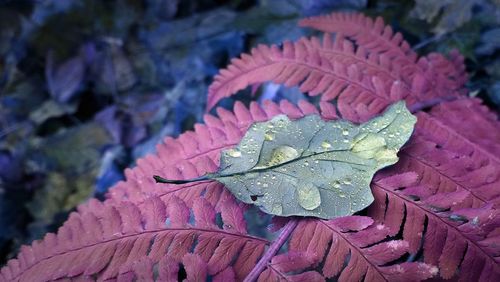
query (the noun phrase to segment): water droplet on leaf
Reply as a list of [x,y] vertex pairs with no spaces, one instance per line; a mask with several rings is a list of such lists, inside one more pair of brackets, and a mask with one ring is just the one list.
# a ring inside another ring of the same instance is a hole
[[268,141],[272,141],[274,139],[274,135],[270,132],[266,132],[264,135],[265,140]]
[[272,151],[270,160],[266,163],[265,167],[268,167],[273,166],[287,162],[292,160],[298,157],[299,154],[297,150],[289,146],[284,145],[286,146],[280,146],[276,148]]
[[282,214],[282,205],[278,203],[274,203],[272,207],[272,213],[275,214]]
[[234,158],[242,157],[240,156],[242,155],[240,151],[233,149],[229,149],[227,152],[228,155]]
[[298,186],[297,190],[296,188],[298,202],[300,206],[307,210],[313,210],[318,207],[321,203],[321,198],[320,193],[318,188],[311,183],[309,183],[305,185]]
[[331,148],[331,144],[325,141],[324,140],[321,144],[321,147],[325,149]]

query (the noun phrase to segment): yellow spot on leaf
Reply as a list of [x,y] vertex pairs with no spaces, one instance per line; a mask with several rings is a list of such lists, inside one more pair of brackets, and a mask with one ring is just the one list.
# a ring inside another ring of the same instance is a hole
[[354,141],[355,142],[351,150],[353,152],[357,155],[362,158],[369,159],[374,158],[375,155],[386,149],[386,143],[385,139],[381,136],[373,133],[364,133],[357,136]]

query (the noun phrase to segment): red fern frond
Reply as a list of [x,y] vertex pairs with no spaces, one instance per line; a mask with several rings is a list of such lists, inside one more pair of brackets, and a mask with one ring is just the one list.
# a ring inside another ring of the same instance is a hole
[[[363,74],[355,64],[349,67],[346,62],[328,60],[327,56],[314,48],[312,41],[302,39],[295,43],[285,42],[282,48],[274,45],[270,47],[264,45],[260,45],[252,50],[252,55],[242,55],[241,59],[233,59],[230,66],[215,77],[214,83],[210,86],[207,103],[207,109],[211,108],[221,99],[229,96],[249,85],[269,81],[285,84],[287,86],[300,86],[300,90],[314,94],[325,93],[323,100],[327,101],[335,98],[343,92],[352,93],[367,92],[375,94],[375,89],[369,77]],[[382,98],[378,106],[382,107],[388,103]],[[352,50],[348,55],[353,55]]]
[[313,28],[320,31],[333,33],[340,32],[346,36],[353,39],[360,45],[373,52],[380,53],[388,53],[389,56],[404,59],[409,63],[416,63],[418,56],[411,48],[400,32],[394,33],[390,26],[386,26],[382,18],[378,16],[374,22],[371,18],[359,13],[341,13],[336,12],[326,15],[316,16],[300,20],[298,26]]
[[[433,265],[438,265],[441,278],[449,279],[457,275],[461,281],[497,281],[500,277],[500,269],[497,264],[500,259],[500,251],[491,242],[500,240],[500,235],[496,229],[500,222],[499,211],[492,208],[491,204],[478,208],[458,209],[449,211],[452,207],[465,198],[467,192],[459,189],[452,192],[443,192],[434,194],[428,191],[433,189],[418,182],[418,176],[414,173],[397,174],[375,182],[371,187],[378,204],[370,206],[369,214],[380,223],[393,228],[389,235],[395,235],[401,232],[404,240],[409,243],[409,252],[416,254],[419,250],[423,250],[424,262]],[[418,195],[418,200],[414,200],[415,195]],[[480,265],[473,262],[480,261]]]
[[[159,264],[159,279],[173,276],[177,279],[178,263],[183,263],[189,281],[203,281],[208,275],[227,277],[232,274],[240,279],[246,276],[263,251],[267,241],[247,234],[242,211],[243,205],[237,204],[233,197],[226,197],[224,205],[219,206],[223,224],[220,228],[216,223],[216,208],[206,199],[202,197],[195,200],[191,211],[183,201],[174,197],[165,202],[158,197],[152,195],[140,207],[129,202],[123,202],[118,206],[114,206],[110,202],[103,204],[93,201],[79,213],[72,213],[69,219],[59,230],[57,235],[49,234],[41,241],[35,241],[31,247],[24,247],[16,260],[11,260],[6,267],[2,269],[2,281],[44,281],[65,278],[95,278],[103,280],[126,276],[141,277],[152,277],[152,267]],[[190,223],[191,212],[195,221]]]
[[[500,146],[496,140],[500,140],[500,127],[495,115],[488,111],[476,100],[471,99],[445,103],[441,104],[428,113],[419,113],[416,129],[416,135],[401,154],[401,159],[396,168],[399,172],[413,171],[421,175],[421,184],[432,188],[432,193],[462,191],[465,198],[458,202],[452,208],[480,207],[488,203],[498,207],[500,203],[500,177]],[[459,119],[463,116],[467,116],[471,122],[460,123],[454,119]]]
[[303,39],[293,43],[285,42],[282,48],[275,45],[270,47],[261,45],[251,51],[251,55],[242,55],[241,59],[233,59],[231,65],[217,75],[209,90],[207,104],[207,109],[211,108],[221,99],[229,96],[250,85],[270,81],[288,86],[298,86],[302,92],[307,92],[311,95],[321,95],[321,101],[328,101],[337,99],[338,108],[343,117],[355,121],[363,121],[378,113],[389,104],[398,100],[405,99],[409,105],[417,108],[431,105],[443,100],[453,99],[458,92],[453,89],[445,89],[435,83],[427,83],[425,75],[441,81],[437,75],[431,72],[433,68],[425,73],[417,68],[417,63],[409,64],[391,60],[386,54],[377,54],[369,53],[362,47],[355,49],[351,42],[340,37],[333,41],[329,36],[325,36],[321,44],[317,38]]
[[304,252],[310,256],[314,256],[316,265],[320,268],[320,272],[327,278],[338,277],[338,281],[361,281],[363,277],[367,281],[392,281],[396,275],[405,273],[396,279],[404,279],[403,276],[411,280],[423,280],[431,277],[439,270],[435,267],[421,263],[411,263],[386,266],[408,252],[408,243],[400,240],[393,240],[382,242],[388,236],[388,229],[380,225],[372,225],[372,219],[365,217],[359,217],[353,216],[328,221],[320,220],[302,220],[292,236],[289,247],[290,251],[297,252]]
[[[303,38],[296,42],[284,42],[282,47],[260,45],[252,50],[250,54],[243,54],[240,59],[233,59],[228,67],[218,74],[209,88],[207,103],[207,109],[211,109],[222,98],[227,97],[248,86],[270,81],[288,86],[299,86],[300,91],[315,95],[321,94],[322,102],[337,99],[338,107],[344,118],[356,121],[363,121],[378,113],[390,103],[402,99],[415,109],[431,106],[445,100],[451,100],[458,94],[464,92],[463,86],[467,78],[462,56],[455,52],[450,53],[450,61],[439,54],[433,53],[419,59],[398,33],[394,34],[389,26],[385,26],[380,17],[375,22],[363,15],[335,13],[330,15],[301,20],[301,25],[314,27],[326,32],[342,32],[333,40],[327,33],[321,42],[316,38],[307,39]],[[355,44],[345,39],[342,34],[354,40]]]
[[[369,112],[378,112],[391,102],[391,82],[388,87],[379,78],[374,78],[361,72],[361,68],[354,64],[350,65],[344,60],[330,60],[328,56],[313,47],[311,41],[304,39],[294,43],[285,42],[282,49],[276,46],[269,47],[262,45],[252,51],[252,56],[243,55],[241,59],[233,59],[233,64],[216,76],[214,82],[209,89],[207,108],[211,108],[221,99],[229,96],[251,84],[272,81],[276,83],[282,83],[287,86],[300,86],[300,90],[315,95],[323,93],[322,100],[328,101],[340,96],[339,102],[344,101],[343,96],[348,98],[359,95],[369,100]],[[396,84],[393,91],[393,99],[400,99],[405,93]],[[353,56],[353,51],[345,51],[348,55]],[[341,113],[344,107],[338,106]]]
[[298,26],[308,27],[325,32],[336,33],[341,33],[355,41],[357,45],[365,48],[369,53],[384,54],[391,59],[401,64],[408,66],[411,71],[405,74],[412,76],[412,73],[422,73],[428,84],[443,87],[446,89],[460,90],[467,80],[467,76],[463,62],[463,57],[456,51],[450,52],[450,60],[437,53],[432,53],[425,57],[418,59],[418,55],[413,51],[408,43],[399,32],[395,33],[391,27],[385,24],[382,18],[378,16],[374,22],[371,18],[359,13],[341,13],[335,12],[328,15],[316,16],[300,20]]

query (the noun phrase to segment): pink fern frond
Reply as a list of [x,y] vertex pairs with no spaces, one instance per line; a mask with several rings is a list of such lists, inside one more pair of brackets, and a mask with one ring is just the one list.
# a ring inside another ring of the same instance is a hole
[[[303,220],[292,235],[289,246],[290,252],[303,252],[309,257],[314,258],[313,264],[326,279],[336,277],[340,281],[358,281],[365,277],[370,277],[371,281],[388,281],[392,266],[385,266],[390,262],[395,261],[408,251],[408,242],[397,240],[383,241],[387,236],[388,228],[374,224],[368,217],[347,217],[341,220]],[[422,280],[432,277],[437,270],[429,265],[421,264],[419,268],[414,262],[406,265],[399,265],[408,275],[413,276],[415,280]]]
[[[493,209],[491,204],[478,208],[469,208],[465,210],[456,210],[450,211],[450,208],[466,196],[467,191],[449,192],[443,192],[434,194],[424,191],[433,189],[419,183],[414,173],[403,173],[376,181],[371,187],[378,204],[370,206],[368,214],[380,223],[393,228],[388,234],[392,236],[402,231],[403,239],[409,243],[409,252],[415,254],[422,249],[424,261],[429,264],[439,266],[440,277],[448,280],[458,274],[462,281],[478,280],[481,276],[486,281],[495,281],[500,279],[500,270],[498,263],[500,253],[484,243],[490,237],[500,241],[500,234],[495,233],[494,228],[500,223],[498,210]],[[469,261],[472,257],[481,261],[482,265],[475,265]],[[414,197],[415,194],[419,195],[417,201]]]
[[[479,207],[491,202],[497,209],[500,203],[500,191],[496,188],[500,186],[500,145],[496,140],[500,140],[500,132],[499,123],[496,116],[480,104],[478,100],[469,99],[443,103],[433,109],[429,113],[419,112],[415,136],[400,154],[401,158],[395,169],[400,172],[413,171],[420,175],[419,185],[424,185],[432,188],[424,194],[415,196],[427,197],[442,193],[452,193],[463,196],[462,200],[457,199],[451,209],[474,207]],[[459,122],[462,116],[467,116],[471,122]]]
[[339,36],[334,40],[326,34],[321,43],[317,38],[308,39],[303,38],[296,42],[285,42],[282,47],[260,45],[252,50],[250,55],[242,55],[241,59],[233,59],[231,65],[216,76],[208,92],[207,109],[211,108],[220,100],[233,94],[249,85],[270,81],[283,84],[289,87],[298,86],[301,91],[314,95],[321,95],[321,100],[326,102],[337,98],[338,108],[343,117],[355,121],[363,121],[378,113],[389,104],[398,100],[405,99],[409,105],[413,105],[417,108],[431,105],[437,103],[439,99],[452,99],[458,94],[457,89],[444,87],[444,78],[439,77],[429,65],[425,71],[421,66],[423,62],[413,63],[403,62],[392,59],[386,54],[369,54],[360,46],[356,47],[349,41]]
[[327,15],[316,16],[300,20],[298,26],[313,28],[325,32],[340,32],[353,39],[359,44],[371,51],[381,53],[388,53],[392,56],[401,58],[406,57],[408,62],[413,63],[417,62],[417,54],[411,48],[409,44],[405,41],[400,33],[394,33],[390,26],[386,26],[382,18],[378,17],[374,20],[360,13],[341,13],[335,12]]
[[[222,216],[224,228],[217,227],[215,217],[215,207],[202,197],[196,200],[193,207],[195,222],[189,223],[190,210],[184,202],[178,198],[172,198],[166,203],[158,197],[153,196],[146,200],[140,210],[136,205],[129,202],[123,202],[116,208],[107,204],[92,202],[93,207],[100,206],[99,210],[84,209],[78,213],[72,213],[69,219],[59,230],[57,235],[49,234],[42,241],[35,241],[31,247],[23,247],[17,259],[10,262],[1,272],[5,281],[44,281],[65,278],[77,278],[94,277],[100,280],[131,277],[151,277],[154,265],[165,271],[159,274],[171,277],[174,271],[177,278],[177,271],[172,262],[183,263],[189,281],[199,281],[210,275],[215,276],[233,265],[239,266],[233,270],[238,278],[245,277],[268,243],[266,240],[248,235],[242,221],[238,216]],[[234,213],[241,209],[234,199],[226,198],[226,204],[219,206],[222,214]],[[227,228],[232,224],[235,228]],[[163,261],[165,256],[169,261]]]
[[463,57],[455,51],[451,52],[449,61],[443,55],[436,53],[432,53],[425,57],[419,59],[417,54],[413,51],[407,41],[405,41],[401,33],[393,31],[391,27],[385,24],[382,18],[378,17],[374,20],[360,13],[341,13],[335,12],[331,14],[311,17],[299,21],[299,26],[308,27],[325,32],[332,33],[340,33],[351,39],[358,45],[364,48],[368,53],[375,54],[383,54],[391,60],[398,62],[398,64],[407,66],[410,72],[406,74],[411,76],[411,73],[422,73],[427,83],[433,85],[433,88],[440,88],[457,90],[462,89],[467,79]]
[[[232,64],[215,77],[214,83],[210,86],[207,103],[207,109],[212,108],[220,99],[227,97],[252,84],[270,81],[277,83],[282,83],[288,86],[300,86],[300,91],[309,92],[313,94],[328,93],[324,100],[331,100],[344,91],[367,91],[375,94],[375,90],[371,84],[370,78],[363,75],[355,65],[350,68],[343,62],[330,60],[311,46],[311,41],[304,39],[294,43],[284,42],[282,49],[274,45],[270,47],[264,45],[260,45],[252,50],[251,55],[242,55],[241,59],[233,59]],[[350,83],[352,89],[346,89]]]

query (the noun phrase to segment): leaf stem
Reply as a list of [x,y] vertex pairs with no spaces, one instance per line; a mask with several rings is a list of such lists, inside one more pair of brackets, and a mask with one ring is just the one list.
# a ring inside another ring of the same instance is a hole
[[160,176],[156,175],[153,176],[153,177],[156,182],[156,183],[175,184],[183,184],[201,181],[209,180],[210,179],[205,176],[204,176],[196,178],[184,180],[172,180],[166,179]]
[[256,280],[265,268],[270,260],[279,250],[289,237],[291,233],[296,227],[299,220],[296,218],[291,218],[287,223],[277,238],[273,242],[266,252],[261,258],[252,270],[244,280],[244,282],[252,282]]

